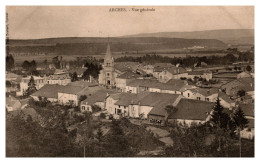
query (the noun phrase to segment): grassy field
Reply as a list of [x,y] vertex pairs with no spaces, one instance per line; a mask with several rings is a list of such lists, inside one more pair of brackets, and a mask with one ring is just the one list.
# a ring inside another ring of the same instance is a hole
[[[45,55],[35,56],[14,56],[15,62],[17,64],[21,64],[26,60],[30,61],[34,60],[39,63],[43,62],[46,58],[48,62],[51,62],[53,57],[58,56],[54,54],[51,55],[49,55],[43,56]],[[167,57],[165,56],[172,58],[177,57],[181,57],[181,58],[189,56],[197,57],[210,56],[215,56],[213,55],[220,56],[224,56],[227,54],[223,53],[207,53],[203,54],[193,53],[177,53],[179,54],[173,53],[165,54],[161,53],[163,54],[155,54],[160,56]],[[105,53],[103,53],[99,55],[62,55],[64,61],[72,61],[77,59],[77,57],[94,57],[97,59],[103,59],[105,55]],[[115,52],[117,53],[113,53],[113,57],[116,58],[118,58],[126,56],[140,57],[144,56],[149,53],[128,54],[123,54],[120,52]],[[152,54],[151,52],[150,54]]]

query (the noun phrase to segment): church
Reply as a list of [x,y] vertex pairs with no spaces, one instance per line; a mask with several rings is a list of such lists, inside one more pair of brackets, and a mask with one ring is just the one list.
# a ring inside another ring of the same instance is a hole
[[99,80],[99,84],[107,87],[108,88],[112,88],[116,86],[115,79],[116,78],[118,74],[115,69],[114,66],[114,60],[112,56],[112,54],[110,50],[110,46],[108,42],[107,49],[104,60],[103,68],[100,72],[98,82]]

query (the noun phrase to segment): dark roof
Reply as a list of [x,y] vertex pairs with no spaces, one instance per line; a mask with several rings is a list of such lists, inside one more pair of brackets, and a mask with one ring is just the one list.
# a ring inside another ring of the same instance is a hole
[[61,89],[58,91],[61,93],[72,94],[76,95],[82,91],[84,90],[84,88],[76,86],[73,86],[67,85],[65,86]]
[[86,68],[71,68],[73,69],[69,69],[69,73],[73,74],[74,72],[78,73],[76,74],[79,75],[83,74],[86,70]]
[[80,96],[81,95],[87,95],[88,96],[94,94],[98,91],[103,90],[105,90],[105,88],[101,86],[94,86],[90,87],[82,88],[82,90],[76,94]]
[[254,117],[254,104],[241,104],[239,105],[243,112],[244,112],[245,116],[249,116]]
[[163,90],[170,90],[177,91],[181,89],[185,84],[186,86],[185,81],[177,79],[172,79],[170,80],[166,83],[162,83],[157,80],[145,79],[137,79],[135,80],[134,80],[128,83],[127,86],[138,87],[156,88]]
[[105,99],[109,94],[113,94],[117,92],[110,90],[100,90],[94,93],[89,96],[87,96],[87,99],[83,101],[82,102],[82,103],[86,103],[87,101],[88,105],[92,105],[96,103],[97,102],[103,102]]
[[166,116],[167,114],[165,107],[168,105],[172,105],[177,99],[181,95],[174,94],[168,95],[170,94],[158,93],[153,93],[149,96],[145,97],[141,102],[142,105],[153,106],[153,108],[150,112],[149,114],[153,115]]
[[181,99],[177,106],[176,105],[177,111],[168,118],[177,119],[194,120],[206,120],[206,119],[208,115],[211,111],[214,105],[214,103],[203,101],[194,100],[190,99]]
[[122,71],[120,72],[131,71],[137,71],[135,70],[139,67],[139,63],[137,62],[117,62],[114,64],[114,68],[117,70]]
[[223,92],[219,92],[218,96],[219,94],[219,98],[221,98],[225,101],[229,103],[235,103],[235,101],[231,100],[228,95]]
[[117,77],[117,78],[124,79],[131,79],[141,77],[141,75],[135,73],[130,71],[128,71],[118,76]]
[[56,84],[53,85],[47,84],[45,85],[36,92],[31,95],[33,96],[37,96],[38,98],[38,96],[50,98],[56,98],[57,100],[58,96],[58,92],[62,90],[62,88],[63,90],[65,86],[60,85]]

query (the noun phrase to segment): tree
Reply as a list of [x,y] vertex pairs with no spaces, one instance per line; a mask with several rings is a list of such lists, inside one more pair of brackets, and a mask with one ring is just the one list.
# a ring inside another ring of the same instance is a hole
[[72,80],[71,78],[72,82],[77,81],[78,81],[78,76],[76,72],[75,71],[72,75]]
[[79,98],[79,103],[80,103],[86,99],[87,99],[87,96],[85,95],[81,95]]
[[165,109],[167,113],[167,118],[166,123],[168,121],[168,117],[174,114],[178,109],[175,107],[171,105],[167,105],[165,108]]
[[115,120],[112,121],[111,131],[109,135],[107,137],[106,142],[107,142],[104,146],[105,149],[107,153],[107,157],[124,157],[131,156],[133,152],[131,150],[122,128],[120,125],[121,121]]
[[249,64],[246,68],[246,69],[249,73],[252,69],[250,65]]
[[241,138],[240,131],[242,131],[245,127],[246,129],[247,125],[249,122],[245,117],[244,113],[240,107],[236,110],[236,111],[233,118],[239,135],[240,149],[240,158],[241,156],[241,150],[242,152],[241,145]]
[[241,97],[245,96],[246,92],[245,91],[241,89],[241,90],[238,91],[237,94],[240,98]]
[[15,64],[13,56],[10,54],[11,55],[7,55],[6,58],[6,70],[12,70],[10,69],[14,68],[14,62]]
[[[233,131],[234,127],[232,122],[231,119],[228,114],[223,112],[224,108],[223,107],[220,103],[220,99],[218,98],[217,98],[216,102],[213,108],[213,112],[212,112],[210,121],[212,125],[213,125],[216,130],[216,134],[218,138],[218,144],[219,142],[218,151],[222,150],[220,146],[222,138],[225,137],[226,132]],[[232,134],[231,132],[230,134]]]
[[10,81],[6,81],[6,87],[10,88],[12,85]]
[[30,62],[26,60],[25,60],[22,65],[22,68],[26,70],[29,70],[30,68]]
[[33,77],[32,75],[28,84],[28,89],[26,91],[26,95],[30,95],[37,91],[35,82]]

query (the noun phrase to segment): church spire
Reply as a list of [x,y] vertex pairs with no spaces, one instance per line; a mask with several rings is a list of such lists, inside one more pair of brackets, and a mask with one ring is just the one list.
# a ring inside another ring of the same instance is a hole
[[109,38],[108,41],[107,50],[105,56],[105,60],[108,60],[106,61],[111,60],[112,60],[112,55],[110,49]]

